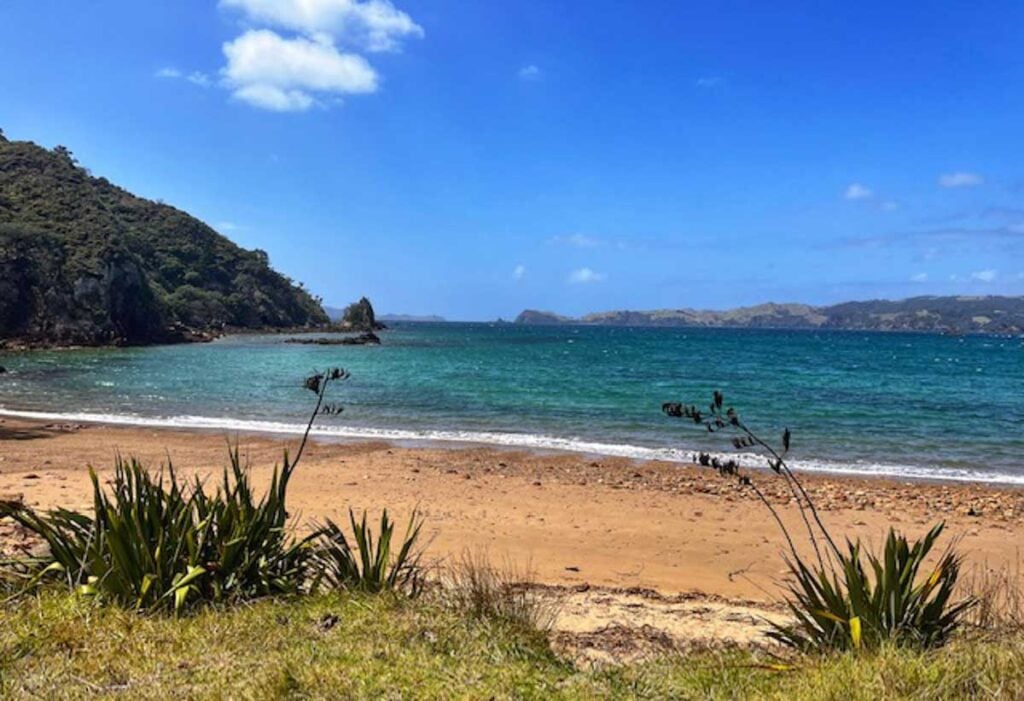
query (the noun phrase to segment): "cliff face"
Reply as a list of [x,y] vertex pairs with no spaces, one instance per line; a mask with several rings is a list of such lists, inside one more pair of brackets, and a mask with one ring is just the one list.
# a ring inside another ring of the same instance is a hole
[[187,339],[191,335],[233,327],[245,328],[320,325],[328,321],[317,299],[270,268],[266,253],[242,249],[198,220],[170,206],[137,197],[80,167],[65,148],[48,151],[32,143],[7,141],[0,134],[0,337],[35,344],[139,344]]
[[581,324],[619,326],[665,326],[800,329],[829,329],[1017,334],[1024,333],[1024,297],[919,297],[896,301],[878,300],[845,303],[822,307],[799,304],[767,304],[722,311],[712,311],[688,309],[644,311],[613,311],[590,314],[578,319],[563,317],[547,312],[524,311],[515,321],[522,324]]

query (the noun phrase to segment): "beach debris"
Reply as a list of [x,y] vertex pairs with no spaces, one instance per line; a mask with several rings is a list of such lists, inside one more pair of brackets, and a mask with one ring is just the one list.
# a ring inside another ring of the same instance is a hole
[[341,621],[338,615],[331,613],[327,613],[322,616],[317,623],[317,629],[323,632],[327,632],[337,625]]

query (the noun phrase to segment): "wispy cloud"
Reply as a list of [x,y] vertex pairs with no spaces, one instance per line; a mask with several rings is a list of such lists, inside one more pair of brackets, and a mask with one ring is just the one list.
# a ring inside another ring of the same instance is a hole
[[524,81],[535,81],[540,80],[543,76],[543,71],[536,65],[530,64],[522,67],[517,71],[518,78]]
[[921,223],[934,224],[945,224],[972,220],[983,221],[989,221],[1014,225],[1015,224],[1024,223],[1024,207],[1006,206],[1000,204],[930,215],[920,219]]
[[523,264],[519,264],[514,267],[512,274],[513,278],[518,281],[523,279],[527,273],[526,268]]
[[161,79],[167,79],[174,80],[183,79],[195,85],[206,88],[211,86],[213,82],[208,74],[200,71],[193,71],[187,74],[174,67],[164,67],[154,73],[154,77]]
[[940,175],[938,182],[939,186],[945,188],[956,188],[973,187],[978,186],[984,183],[984,178],[979,174],[971,172],[959,171]]
[[984,270],[976,271],[970,274],[970,279],[976,281],[988,283],[995,281],[998,276],[997,270],[992,269],[988,269]]
[[988,218],[1004,220],[1015,220],[1024,222],[1024,208],[1019,207],[991,206],[981,210],[978,214],[978,218]]
[[200,87],[206,88],[212,86],[212,80],[208,75],[200,71],[192,71],[186,78],[187,81]]
[[855,182],[847,186],[844,192],[844,198],[853,201],[871,199],[874,195],[873,190],[861,183]]
[[916,283],[923,283],[928,281],[929,277],[926,272],[921,272],[915,274],[911,276],[910,281]]
[[722,85],[723,79],[717,76],[706,76],[698,78],[695,82],[695,87],[702,88],[708,89],[718,87]]
[[581,248],[590,248],[604,245],[605,241],[582,234],[578,233],[576,234],[555,236],[549,239],[549,243],[560,245],[566,245]]
[[567,281],[571,284],[585,284],[602,282],[607,279],[607,275],[603,273],[598,273],[588,267],[584,267],[573,271],[568,276]]
[[874,235],[854,236],[841,239],[832,244],[842,247],[876,247],[909,245],[924,245],[935,246],[961,244],[972,247],[1017,246],[1024,243],[1024,222],[1017,224],[985,227],[957,226],[890,232]]

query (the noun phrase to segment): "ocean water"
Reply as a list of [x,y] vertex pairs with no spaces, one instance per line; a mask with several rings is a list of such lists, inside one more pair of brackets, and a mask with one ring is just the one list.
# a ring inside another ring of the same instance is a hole
[[382,347],[289,345],[281,335],[233,336],[212,343],[142,348],[0,353],[0,363],[11,372],[0,376],[0,414],[71,420],[294,433],[302,430],[314,397],[300,387],[304,376],[315,369],[338,365],[352,371],[351,380],[334,386],[332,397],[346,407],[344,414],[319,419],[316,433],[346,438],[377,437],[403,441],[467,442],[683,461],[696,449],[730,449],[725,440],[661,415],[660,404],[670,400],[707,404],[714,389],[721,389],[747,422],[772,438],[788,426],[793,432],[793,463],[802,469],[962,480],[969,479],[1024,485],[1024,339],[847,332],[529,326],[439,323],[398,325],[384,334]]

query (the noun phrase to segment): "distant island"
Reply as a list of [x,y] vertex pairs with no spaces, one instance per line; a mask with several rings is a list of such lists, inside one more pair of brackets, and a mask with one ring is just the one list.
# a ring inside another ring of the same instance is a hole
[[420,315],[398,314],[385,314],[378,317],[381,321],[392,323],[397,322],[432,323],[446,322],[446,318],[435,315]]
[[165,204],[138,197],[102,178],[94,177],[61,145],[50,151],[30,142],[7,140],[0,131],[0,345],[19,346],[88,345],[132,345],[206,339],[230,329],[321,327],[329,322],[318,298],[290,279],[272,269],[265,251],[245,250],[194,217]]
[[935,332],[959,334],[975,333],[1016,335],[1024,332],[1024,297],[980,296],[920,296],[897,301],[881,300],[847,302],[828,306],[770,303],[722,311],[687,309],[667,309],[648,311],[611,311],[595,313],[575,318],[544,311],[525,310],[516,319],[514,323],[528,325],[568,325],[748,328],[861,330]]

